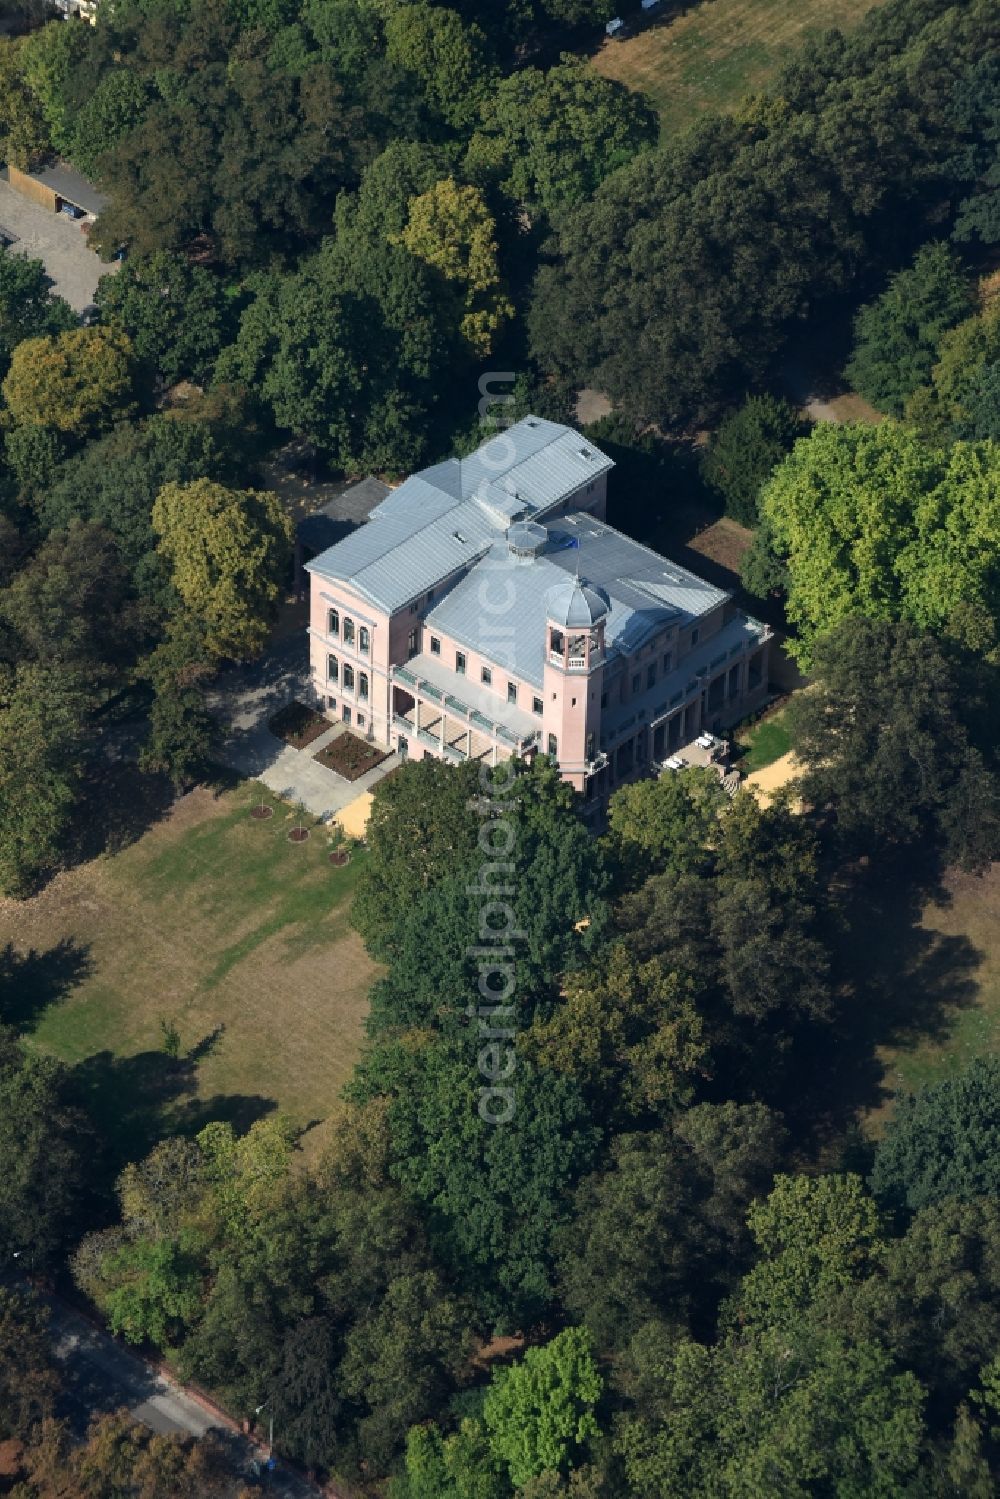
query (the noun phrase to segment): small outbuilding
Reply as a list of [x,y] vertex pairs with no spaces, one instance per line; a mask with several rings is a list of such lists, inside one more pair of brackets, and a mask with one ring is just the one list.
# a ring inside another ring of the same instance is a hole
[[623,19],[619,17],[615,17],[607,22],[605,27],[606,35],[612,39],[624,36],[626,33],[626,25]]
[[29,172],[21,170],[12,165],[7,166],[10,186],[27,198],[54,213],[64,213],[73,218],[91,220],[96,218],[109,201],[87,178],[64,162],[60,161]]

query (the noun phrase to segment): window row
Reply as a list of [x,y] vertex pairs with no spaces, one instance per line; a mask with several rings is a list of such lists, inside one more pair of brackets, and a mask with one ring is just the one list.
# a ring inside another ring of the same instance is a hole
[[327,611],[327,635],[333,638],[341,638],[345,645],[353,647],[357,638],[357,650],[363,654],[368,654],[370,647],[370,633],[367,627],[361,624],[355,632],[355,621],[346,615],[341,623],[339,610],[332,608]]
[[[343,703],[341,709],[341,715],[343,722],[347,725],[351,725],[352,721],[352,709],[350,705]],[[364,728],[366,725],[366,719],[364,714],[360,710],[356,714],[356,723],[359,728]],[[337,709],[337,699],[334,697],[327,697],[327,703],[328,709],[335,712]]]
[[369,678],[366,672],[355,673],[354,667],[349,663],[340,663],[335,654],[329,654],[327,662],[327,680],[331,683],[340,683],[346,691],[354,691],[356,685],[356,692],[359,699],[366,700],[369,696]]
[[[466,675],[467,659],[465,652],[456,650],[455,657],[455,670],[458,675]],[[515,681],[507,681],[507,702],[516,706],[518,699],[518,687]],[[482,685],[492,686],[493,680],[492,668],[482,665],[480,675]],[[441,656],[441,642],[438,637],[430,636],[430,654],[437,656]],[[535,695],[532,699],[532,711],[540,716],[543,711],[543,701]]]

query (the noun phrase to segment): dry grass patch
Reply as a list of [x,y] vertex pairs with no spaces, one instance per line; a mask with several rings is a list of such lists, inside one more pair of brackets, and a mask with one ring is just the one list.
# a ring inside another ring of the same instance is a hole
[[161,1019],[176,1024],[187,1060],[182,1092],[184,1110],[196,1106],[241,1119],[277,1106],[305,1125],[328,1116],[359,1052],[370,984],[377,971],[348,921],[349,903],[366,855],[360,850],[345,867],[331,867],[329,831],[314,825],[309,842],[296,846],[286,839],[296,815],[265,792],[275,815],[261,823],[250,818],[251,807],[260,803],[260,788],[247,783],[219,797],[200,789],[178,803],[172,814],[125,851],[66,872],[29,903],[0,903],[0,941],[44,971],[46,953],[74,953],[75,978],[62,995],[36,994],[21,1021],[32,1043],[75,1064],[104,1059],[109,1078],[125,1069],[136,1082],[170,1063],[162,1051]]
[[840,0],[834,8],[815,0],[704,0],[682,14],[652,25],[627,41],[606,41],[593,60],[599,72],[647,95],[659,112],[664,130],[673,132],[690,124],[701,114],[711,110],[731,111],[747,93],[759,90],[799,51],[807,33],[835,26],[848,31],[882,0]]

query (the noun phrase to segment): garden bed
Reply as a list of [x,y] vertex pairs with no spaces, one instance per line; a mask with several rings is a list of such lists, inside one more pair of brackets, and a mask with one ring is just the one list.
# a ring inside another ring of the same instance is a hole
[[351,781],[357,780],[389,757],[389,752],[349,732],[345,732],[334,739],[316,756],[317,761]]
[[312,743],[332,726],[322,714],[295,699],[268,720],[268,727],[272,733],[293,748],[302,749]]

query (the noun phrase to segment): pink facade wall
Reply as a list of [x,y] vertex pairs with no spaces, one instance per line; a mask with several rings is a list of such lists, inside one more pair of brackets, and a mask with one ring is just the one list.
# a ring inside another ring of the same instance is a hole
[[[395,745],[390,669],[421,653],[429,655],[431,634],[440,640],[440,654],[434,657],[444,671],[454,672],[456,651],[466,656],[465,681],[490,695],[490,716],[509,728],[507,682],[517,682],[517,707],[539,731],[539,748],[545,753],[552,734],[564,775],[580,791],[587,789],[586,764],[601,748],[602,693],[607,695],[607,711],[648,693],[648,670],[655,663],[655,682],[662,680],[664,652],[670,651],[672,672],[692,650],[690,622],[684,630],[666,629],[633,656],[605,670],[602,651],[588,673],[551,664],[546,639],[543,686],[539,687],[512,673],[506,666],[502,612],[496,616],[496,635],[475,649],[424,623],[425,599],[417,609],[404,608],[391,615],[373,606],[348,585],[313,573],[311,577],[310,644],[313,685],[318,702],[331,718],[341,719],[344,704],[350,705],[353,725],[364,714],[363,729],[385,745]],[[766,645],[762,685],[751,696],[747,693],[746,654],[724,668],[729,689],[731,666],[738,666],[738,698],[726,697],[712,710],[697,698],[683,727],[695,726],[695,732],[714,721],[733,722],[767,694]],[[588,510],[603,519],[606,506],[606,475],[586,486],[542,518],[551,521],[567,510]],[[698,649],[721,629],[733,611],[727,600],[695,623]],[[632,737],[644,761],[652,756],[653,736],[641,724],[624,735]],[[407,735],[410,759],[421,759],[435,751],[412,734]],[[327,635],[328,609],[339,610],[341,631],[336,639]],[[332,652],[339,659],[340,673],[337,683],[327,683],[327,657]],[[350,617],[356,626],[353,649],[344,643],[344,621]],[[343,663],[355,668],[354,692],[344,689]],[[361,625],[371,632],[368,653],[358,649]],[[360,673],[369,675],[368,699],[363,701],[358,690]],[[451,578],[435,587],[436,599],[447,591]],[[492,681],[487,684],[480,679],[483,667],[491,669]],[[484,637],[492,623],[488,609],[484,609]],[[462,678],[455,676],[453,692],[460,699]],[[499,741],[500,756],[511,754],[510,746]],[[542,714],[534,713],[533,700],[541,698]],[[609,746],[613,763],[620,745]],[[592,756],[586,755],[591,735]]]

